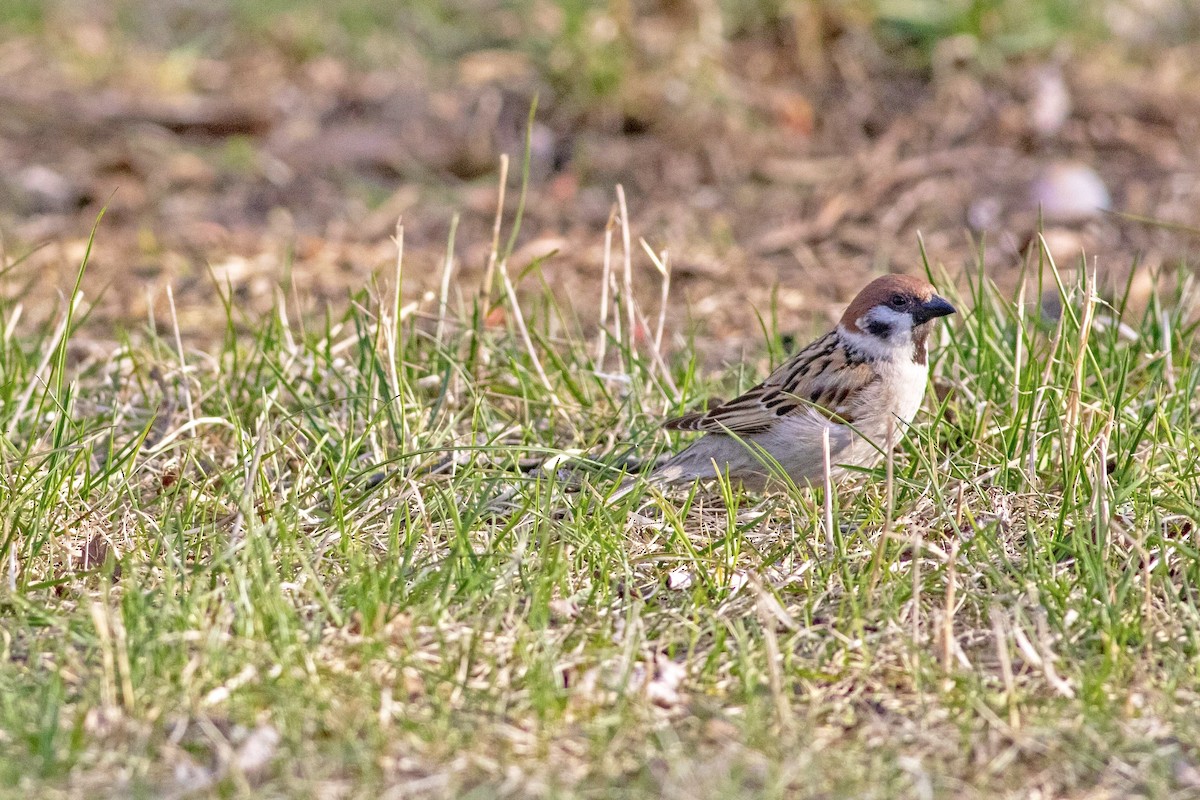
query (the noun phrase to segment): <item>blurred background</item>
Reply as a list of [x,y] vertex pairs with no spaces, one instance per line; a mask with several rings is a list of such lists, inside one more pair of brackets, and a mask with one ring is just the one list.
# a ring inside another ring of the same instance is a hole
[[[501,152],[512,156],[506,218],[515,214],[527,121],[535,97],[527,205],[513,260],[514,273],[544,254],[540,275],[555,293],[594,305],[616,183],[625,186],[632,232],[671,256],[674,332],[702,331],[716,353],[762,337],[752,309],[794,330],[823,324],[867,277],[884,270],[920,271],[919,233],[930,259],[956,277],[982,266],[1005,289],[1014,291],[1042,212],[1046,241],[1065,269],[1094,258],[1103,280],[1145,303],[1153,284],[1194,269],[1200,222],[1200,6],[1187,0],[348,0],[8,0],[0,6],[0,228],[5,266],[0,294],[24,300],[23,326],[48,318],[77,269],[96,217],[105,208],[86,285],[96,324],[142,325],[151,309],[163,319],[166,284],[173,285],[184,335],[202,344],[213,331],[214,278],[233,287],[241,309],[266,313],[282,292],[304,312],[320,312],[394,268],[396,220],[404,220],[406,289],[414,299],[436,283],[455,214],[455,291],[473,298],[490,247]],[[638,290],[656,299],[659,282],[645,254],[636,252]]]

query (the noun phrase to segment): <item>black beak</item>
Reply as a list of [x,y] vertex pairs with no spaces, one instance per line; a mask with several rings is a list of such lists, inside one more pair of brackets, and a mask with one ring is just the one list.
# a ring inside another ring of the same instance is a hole
[[933,319],[956,313],[956,309],[947,301],[939,296],[934,295],[931,299],[921,304],[914,312],[914,320],[916,324],[921,324]]

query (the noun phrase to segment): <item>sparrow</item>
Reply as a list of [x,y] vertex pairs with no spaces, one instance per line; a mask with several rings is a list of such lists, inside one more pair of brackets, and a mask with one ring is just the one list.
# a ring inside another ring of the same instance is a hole
[[[798,485],[823,483],[826,471],[824,434],[827,430],[831,479],[843,476],[848,468],[875,465],[887,448],[890,429],[900,435],[912,421],[923,399],[928,377],[927,342],[936,319],[955,313],[955,308],[922,278],[888,274],[869,283],[849,304],[836,328],[794,354],[761,383],[730,401],[665,422],[665,429],[705,434],[698,440],[657,467],[647,476],[652,483],[669,484],[713,478],[721,474],[753,491],[763,490],[782,472]],[[610,503],[629,492],[631,479],[610,498]]]

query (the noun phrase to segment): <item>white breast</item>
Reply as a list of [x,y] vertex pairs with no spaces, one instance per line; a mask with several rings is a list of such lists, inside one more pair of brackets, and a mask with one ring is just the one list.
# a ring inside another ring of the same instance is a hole
[[893,361],[876,362],[881,379],[872,384],[854,413],[854,427],[865,438],[875,443],[875,448],[884,448],[890,426],[893,427],[895,436],[900,437],[905,435],[907,426],[914,418],[922,402],[927,382],[928,373],[926,365],[914,363],[910,358]]
[[883,385],[892,387],[889,398],[885,398],[889,410],[905,424],[912,422],[922,402],[928,379],[928,365],[916,363],[908,359],[890,362],[882,365]]

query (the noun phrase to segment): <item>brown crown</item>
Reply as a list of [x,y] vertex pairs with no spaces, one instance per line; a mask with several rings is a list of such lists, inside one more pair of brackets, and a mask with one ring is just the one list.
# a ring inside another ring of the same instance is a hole
[[906,275],[892,274],[880,277],[874,280],[861,290],[852,301],[842,316],[841,323],[846,329],[857,330],[856,321],[872,308],[881,304],[887,304],[894,295],[899,294],[915,298],[922,303],[931,299],[935,293],[934,287],[923,279]]

